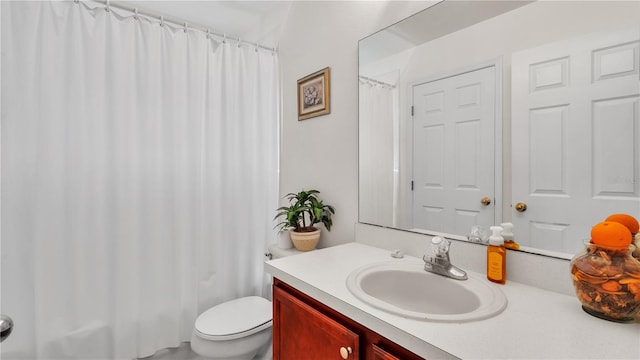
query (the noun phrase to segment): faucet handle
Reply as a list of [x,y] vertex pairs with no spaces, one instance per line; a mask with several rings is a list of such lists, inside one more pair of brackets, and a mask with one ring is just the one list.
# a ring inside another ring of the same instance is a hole
[[449,251],[450,245],[450,241],[444,238],[439,236],[434,236],[431,241],[432,247],[432,252],[436,255],[446,255]]

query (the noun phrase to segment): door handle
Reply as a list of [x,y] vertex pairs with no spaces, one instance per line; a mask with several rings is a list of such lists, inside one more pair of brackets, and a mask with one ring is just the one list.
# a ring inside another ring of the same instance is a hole
[[480,202],[485,206],[487,206],[491,204],[491,198],[487,197],[483,197]]
[[1,316],[0,314],[0,342],[4,341],[11,333],[13,328],[13,320],[8,316],[2,314]]
[[527,210],[527,206],[526,203],[520,202],[519,202],[515,204],[515,210],[519,212],[525,212]]

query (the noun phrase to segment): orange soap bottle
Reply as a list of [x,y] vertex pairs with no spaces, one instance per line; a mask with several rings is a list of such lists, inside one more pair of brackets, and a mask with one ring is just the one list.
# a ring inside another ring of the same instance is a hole
[[487,277],[490,281],[501,284],[505,284],[506,280],[506,250],[504,244],[504,240],[501,235],[502,227],[498,226],[492,226],[490,229],[492,233],[489,239],[489,244],[487,248]]

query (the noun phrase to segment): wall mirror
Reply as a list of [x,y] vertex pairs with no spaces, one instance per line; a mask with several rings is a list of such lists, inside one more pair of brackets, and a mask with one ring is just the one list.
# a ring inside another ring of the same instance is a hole
[[359,41],[359,222],[428,234],[444,234],[452,239],[466,240],[472,226],[486,227],[503,222],[513,222],[515,238],[525,251],[569,259],[582,248],[592,226],[613,213],[627,213],[640,218],[640,3],[623,1],[443,1]]

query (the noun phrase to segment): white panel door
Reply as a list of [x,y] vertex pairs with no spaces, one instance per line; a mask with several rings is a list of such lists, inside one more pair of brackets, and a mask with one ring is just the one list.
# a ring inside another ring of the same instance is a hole
[[[494,137],[496,93],[495,66],[485,68],[413,86],[413,178],[414,182],[413,201],[413,223],[416,228],[456,234],[467,234],[473,224],[488,226],[494,223],[495,210],[494,191]],[[486,196],[492,203],[484,206],[480,200]]]
[[573,254],[577,253],[590,236],[591,227],[613,213],[626,213],[640,218],[640,140],[639,104],[640,84],[639,78],[640,56],[639,48],[640,26],[623,31],[593,35],[546,45],[516,53],[512,56],[512,119],[513,203],[526,203],[527,209],[523,212],[513,211],[514,234],[521,245]]

